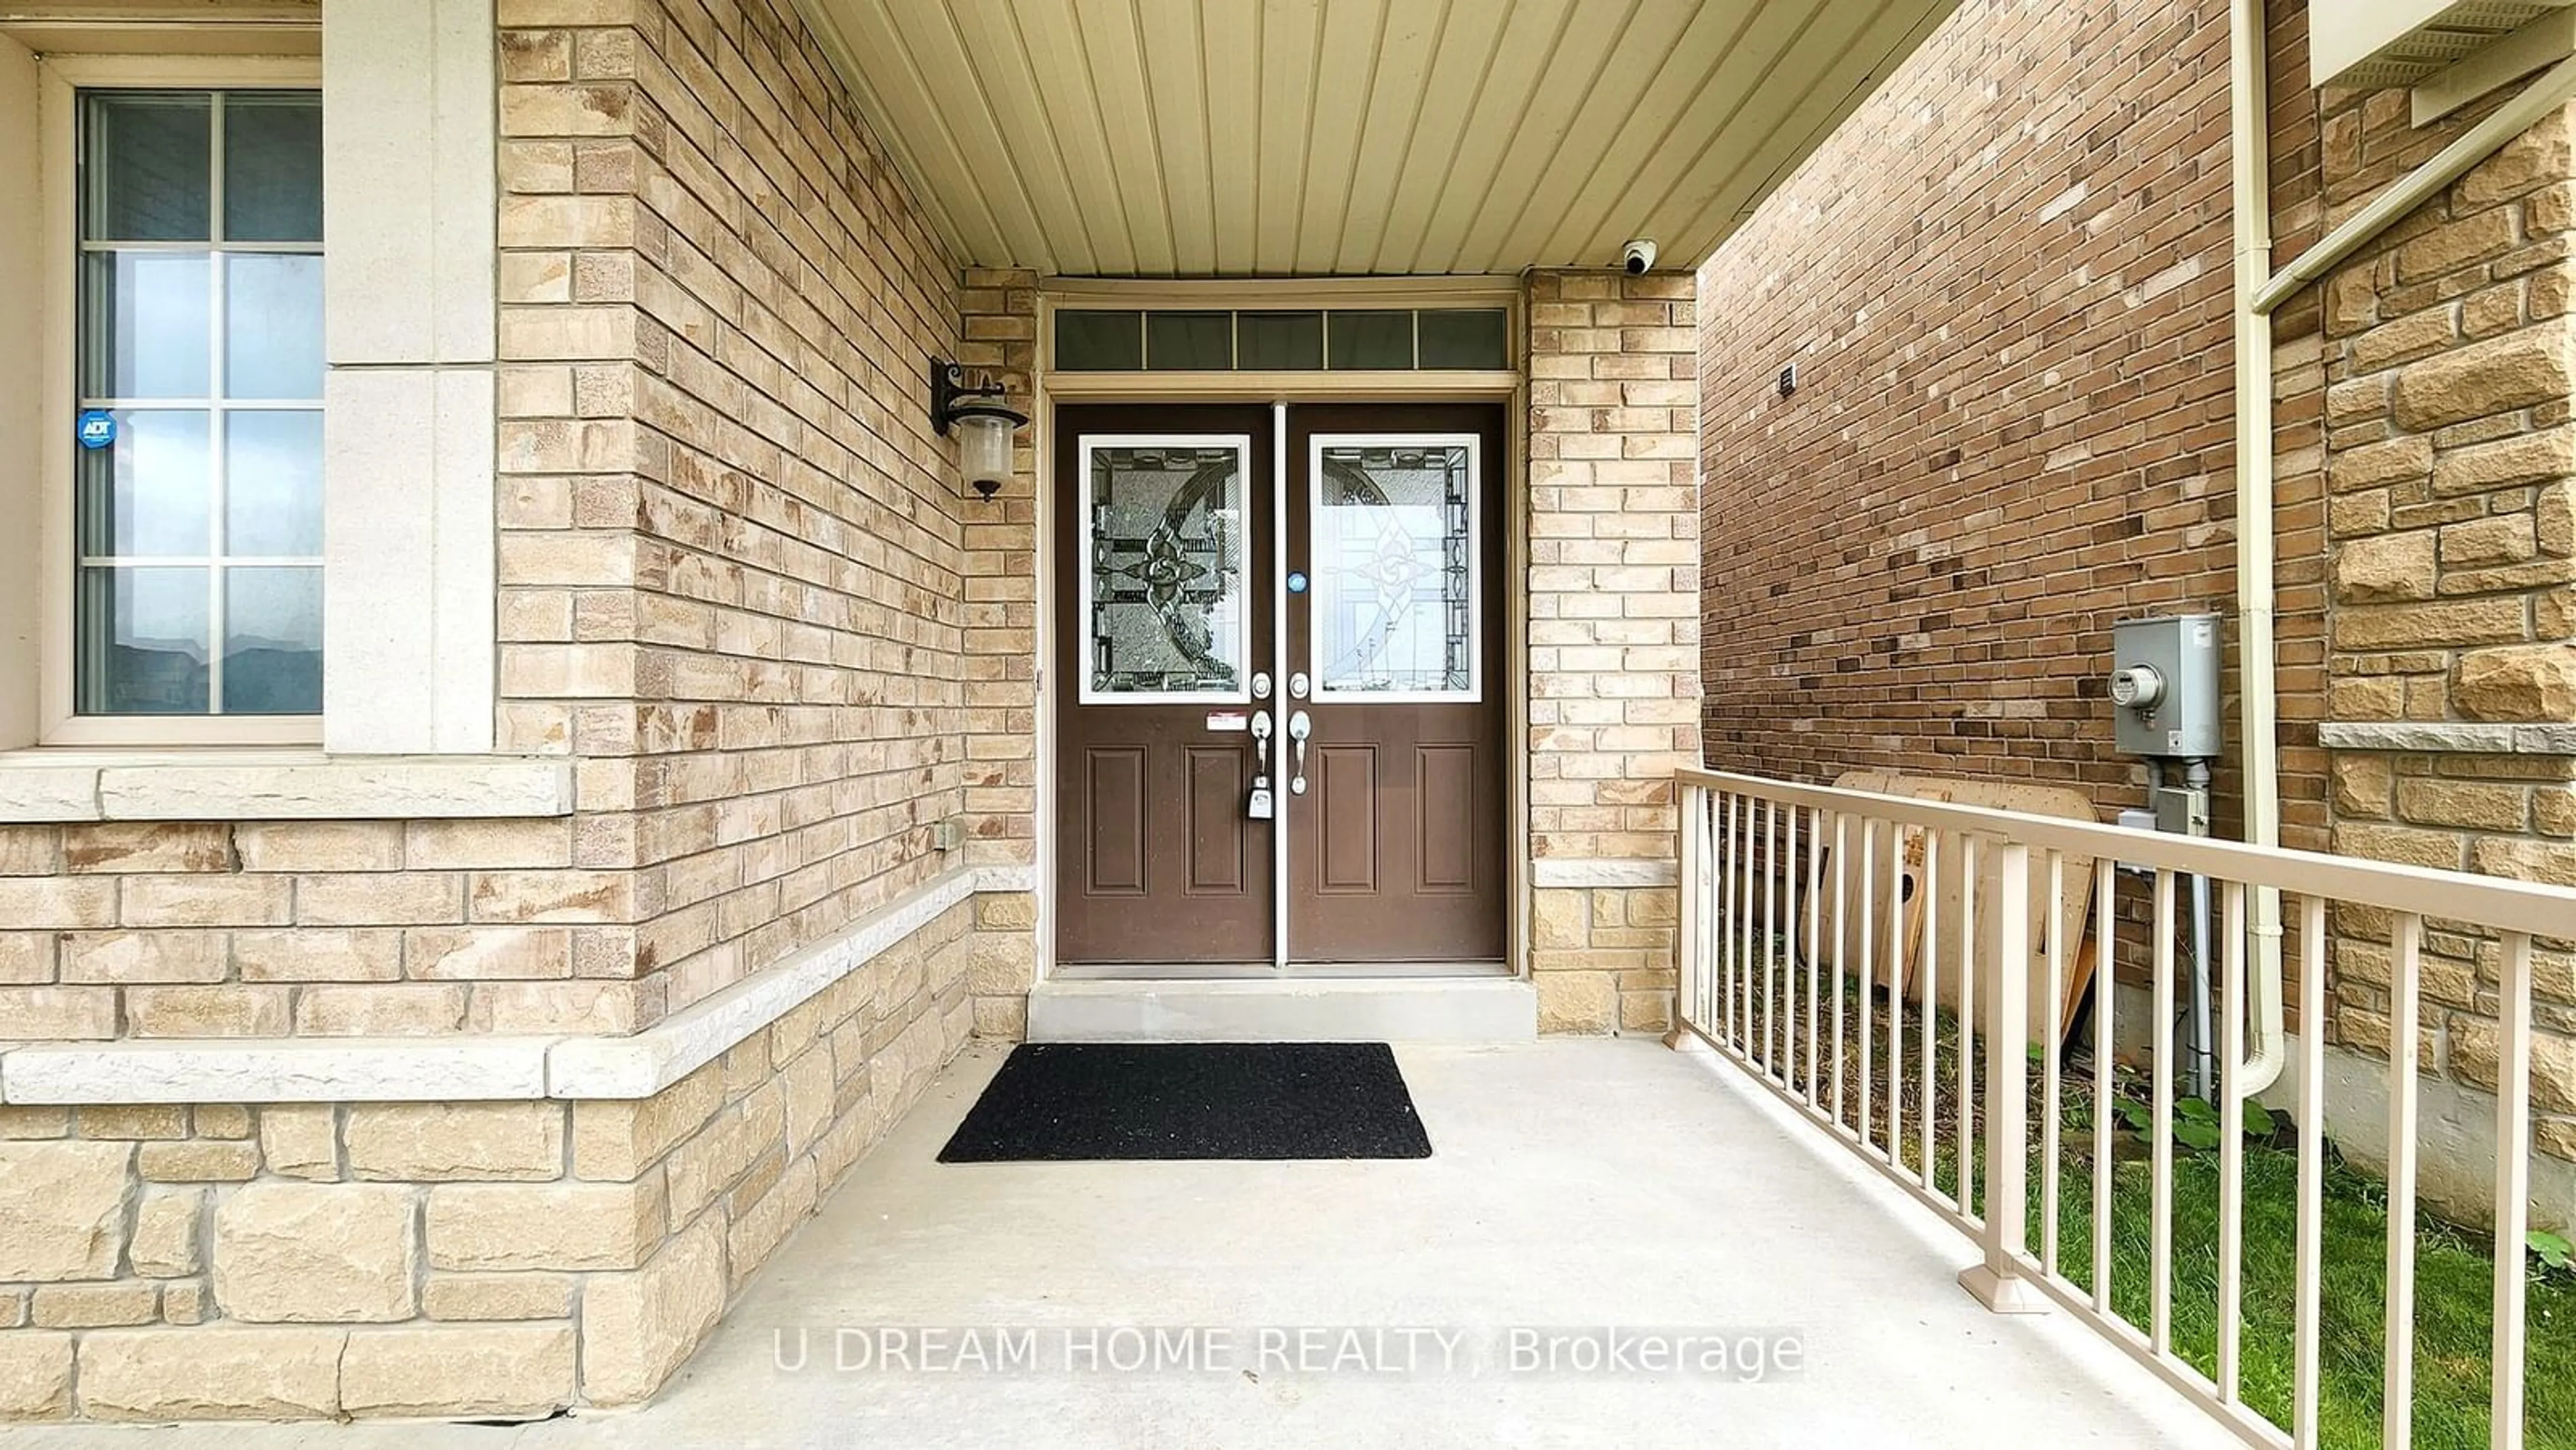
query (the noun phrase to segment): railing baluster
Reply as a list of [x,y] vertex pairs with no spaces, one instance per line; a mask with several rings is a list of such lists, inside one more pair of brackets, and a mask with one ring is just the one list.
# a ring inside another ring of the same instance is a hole
[[2063,854],[2051,849],[2047,854],[2047,892],[2043,924],[2046,965],[2043,1066],[2046,1075],[2043,1085],[2042,1163],[2041,1194],[2042,1265],[2051,1275],[2059,1272],[2060,1244],[2059,1201],[2060,1194],[2062,1001],[2065,964],[2062,902],[2065,884]]
[[1873,1050],[1874,994],[1876,977],[1874,900],[1876,888],[1875,857],[1879,822],[1874,818],[1864,818],[1860,882],[1860,974],[1858,980],[1859,1092],[1855,1124],[1859,1141],[1866,1145],[1872,1140],[1874,1091]]
[[1754,1060],[1754,1021],[1755,999],[1753,995],[1755,910],[1754,874],[1757,868],[1754,849],[1758,827],[1757,809],[1763,802],[1748,798],[1743,824],[1742,877],[1738,887],[1741,910],[1739,949],[1739,1022],[1737,1032],[1744,1058],[1749,1062]]
[[1807,857],[1806,968],[1805,1023],[1807,1045],[1805,1100],[1811,1108],[1817,1104],[1819,1063],[1822,1053],[1818,1035],[1817,993],[1820,987],[1822,958],[1820,935],[1822,919],[1821,899],[1824,858],[1823,837],[1825,814],[1821,810],[1811,813]]
[[[1959,855],[1963,893],[1960,908],[1961,975],[1958,1016],[1960,1039],[1958,1074],[1959,1110],[1959,1160],[1957,1199],[1962,1212],[1969,1213],[1977,1177],[1976,1099],[1974,1089],[1974,1063],[1977,1033],[1975,952],[1976,948],[1975,889],[1979,874],[1979,850],[1975,836],[1963,836]],[[2026,1038],[2026,1001],[2018,1008],[2024,1012],[2014,1033],[2015,1042]],[[2025,937],[2024,959],[2019,965],[2026,988],[2027,960]],[[2015,1008],[2013,1001],[1997,1000],[1997,1011]],[[2025,853],[2024,877],[2018,884],[2026,901],[2027,882]],[[1987,1049],[1990,1055],[1997,1050],[1990,1036]],[[1927,990],[1927,1012],[1933,999]]]
[[1781,932],[1779,907],[1782,822],[1780,805],[1773,801],[1767,806],[1762,869],[1763,916],[1759,960],[1763,974],[1761,1040],[1762,1061],[1766,1071],[1776,1074],[1779,1066],[1777,1044],[1779,1012],[1778,955]]
[[2326,900],[2321,896],[2302,897],[2298,1081],[2299,1121],[2295,1226],[2294,1383],[2293,1440],[2297,1450],[2314,1450],[2319,1443],[2322,1199],[2325,1107],[2325,954]]
[[[1937,1048],[1939,936],[1939,831],[1924,832],[1924,866],[1917,888],[1923,902],[1924,940],[1919,969],[1922,986],[1919,1013],[1919,1061],[1917,1073],[1920,1085],[1920,1165],[1923,1184],[1937,1192],[1936,1155],[1937,1099],[1938,1095]],[[1960,1023],[1963,1039],[1972,1031],[1970,1024]]]
[[2397,915],[2389,988],[2390,998],[2387,1221],[2387,1275],[2383,1399],[2383,1445],[2386,1450],[2408,1450],[2412,1433],[2417,1123],[2419,1087],[2419,985],[2423,917],[2412,912]]
[[2171,1343],[2174,1071],[2175,951],[2174,947],[2175,873],[2159,868],[2155,879],[2154,914],[2153,1128],[2153,1158],[2151,1268],[2151,1343],[2158,1354],[2168,1353]]
[[1849,965],[1845,960],[1849,834],[1849,815],[1838,810],[1833,817],[1834,832],[1833,929],[1832,946],[1834,985],[1831,1011],[1833,1034],[1831,1073],[1831,1117],[1840,1125],[1845,1103],[1844,1072],[1846,1058],[1844,1008]]
[[2234,1404],[2240,1396],[2240,1371],[2244,1221],[2244,1098],[2240,1065],[2245,1061],[2246,920],[2246,886],[2236,879],[2222,879],[2222,927],[2224,934],[2221,1004],[2223,1016],[2220,1094],[2220,1210],[2218,1282],[2216,1381],[2221,1403]]
[[2491,1446],[2496,1450],[2519,1450],[2524,1441],[2524,1392],[2527,1322],[2527,1287],[2522,1248],[2528,1231],[2533,942],[2528,933],[2511,933],[2502,942],[2498,972],[2499,1091],[2491,1408]]
[[1902,1101],[1907,953],[1903,918],[1906,899],[1904,884],[1906,863],[1905,828],[1899,823],[1892,830],[1888,888],[1888,984],[1889,1024],[1887,1050],[1885,1141],[1890,1161],[1902,1167]]
[[1720,829],[1720,855],[1721,881],[1718,888],[1722,903],[1719,976],[1721,989],[1716,1037],[1729,1053],[1736,1051],[1735,1022],[1737,990],[1736,965],[1740,908],[1735,887],[1740,870],[1739,814],[1746,798],[1732,793],[1725,802]]
[[2116,963],[2116,861],[2096,862],[2095,932],[2096,952],[2093,993],[2092,1227],[2093,1231],[2092,1295],[2094,1311],[2107,1317],[2111,1314],[2113,1179],[2113,1137],[2115,1125]]
[[1794,1092],[1797,1086],[1798,1041],[1795,1029],[1795,1014],[1798,997],[1796,977],[1799,939],[1798,874],[1801,808],[1793,805],[1790,809],[1781,867],[1783,908],[1780,938],[1782,990],[1782,1082]]
[[1702,910],[1702,924],[1697,945],[1700,977],[1696,1017],[1697,1028],[1715,1042],[1722,1034],[1714,1014],[1720,991],[1719,974],[1716,965],[1717,941],[1723,930],[1722,918],[1717,915],[1717,882],[1722,869],[1717,833],[1717,809],[1723,805],[1722,796],[1705,801],[1697,829],[1701,836],[1701,868],[1694,889],[1698,892]]

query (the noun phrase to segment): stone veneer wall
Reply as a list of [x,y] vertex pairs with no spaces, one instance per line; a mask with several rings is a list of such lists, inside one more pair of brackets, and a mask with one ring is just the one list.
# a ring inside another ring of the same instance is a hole
[[0,1107],[0,1420],[540,1416],[569,1405],[629,1405],[650,1396],[714,1325],[731,1297],[905,1109],[962,1040],[969,908],[962,905],[688,1076],[645,1101]]
[[[2341,853],[2576,886],[2576,432],[2569,419],[2576,378],[2576,320],[2569,317],[2576,196],[2570,112],[2554,113],[2402,222],[2326,281],[2322,322],[2333,545],[2330,672],[2334,845]],[[2492,1092],[2496,1083],[2496,943],[2433,923],[2423,943],[2423,1064],[2447,1083]],[[2412,129],[2403,93],[2325,93],[2321,174],[2329,205],[2346,210],[2431,153],[2444,135]],[[2536,1140],[2545,1153],[2576,1161],[2576,957],[2562,943],[2537,953],[2533,1086]],[[2332,1042],[2377,1058],[2389,1054],[2389,923],[2383,913],[2344,908],[2335,915]],[[2556,1216],[2576,1215],[2576,1178],[2559,1169]]]
[[1699,763],[1699,519],[1695,280],[1690,275],[1551,270],[1527,278],[1529,803],[1533,888],[1528,951],[1543,1032],[1661,1032],[1669,1028],[1678,901],[1674,769]]

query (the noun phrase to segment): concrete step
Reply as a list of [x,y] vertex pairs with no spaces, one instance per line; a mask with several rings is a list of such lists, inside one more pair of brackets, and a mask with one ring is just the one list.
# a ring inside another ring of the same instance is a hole
[[1367,978],[1290,976],[1258,979],[1176,980],[1171,979],[1049,980],[1035,986],[1028,1003],[1028,1040],[1035,1042],[1384,1041],[1482,1044],[1534,1041],[1537,1027],[1537,996],[1528,982],[1510,977],[1451,977]]

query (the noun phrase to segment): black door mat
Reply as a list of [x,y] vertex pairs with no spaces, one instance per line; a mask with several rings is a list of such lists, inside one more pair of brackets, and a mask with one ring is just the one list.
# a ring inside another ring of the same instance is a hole
[[1381,1043],[1132,1044],[1026,1044],[1015,1048],[940,1154],[940,1162],[1201,1160],[1404,1159],[1430,1157],[1431,1148],[1391,1050]]

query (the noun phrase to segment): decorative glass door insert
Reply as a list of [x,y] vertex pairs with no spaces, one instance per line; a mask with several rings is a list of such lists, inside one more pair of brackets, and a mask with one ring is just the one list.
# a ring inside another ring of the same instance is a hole
[[1312,658],[1317,698],[1391,702],[1474,701],[1480,698],[1478,437],[1467,435],[1372,435],[1316,435],[1311,502]]
[[1081,597],[1082,703],[1248,702],[1252,650],[1246,522],[1246,465],[1252,440],[1246,435],[1092,436],[1081,440]]

